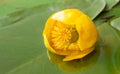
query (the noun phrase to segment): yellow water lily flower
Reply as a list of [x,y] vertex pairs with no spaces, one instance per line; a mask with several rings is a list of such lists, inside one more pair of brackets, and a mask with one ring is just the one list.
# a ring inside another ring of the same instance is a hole
[[82,58],[87,55],[94,50],[95,44],[98,38],[98,31],[96,27],[90,18],[82,12],[76,9],[65,9],[67,10],[63,10],[56,13],[49,17],[49,18],[46,23],[43,33],[44,39],[45,44],[49,51],[53,52],[54,53],[59,55],[63,55],[66,57],[62,60],[64,61],[68,61],[76,59]]

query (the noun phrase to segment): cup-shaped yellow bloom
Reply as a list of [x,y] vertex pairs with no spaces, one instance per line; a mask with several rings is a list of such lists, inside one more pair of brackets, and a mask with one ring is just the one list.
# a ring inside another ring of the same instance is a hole
[[90,18],[82,12],[76,9],[65,9],[67,10],[63,10],[56,13],[49,17],[49,18],[46,23],[43,34],[44,38],[44,40],[45,44],[49,51],[50,51],[56,54],[60,55],[64,55],[66,57],[62,60],[64,61],[68,61],[76,59],[82,58],[94,50],[95,44],[98,38],[98,31],[96,27]]

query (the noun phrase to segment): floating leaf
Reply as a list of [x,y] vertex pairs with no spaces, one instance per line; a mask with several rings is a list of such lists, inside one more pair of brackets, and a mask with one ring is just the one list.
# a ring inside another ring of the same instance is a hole
[[120,0],[105,0],[107,4],[106,9],[107,10],[113,9],[111,8],[116,5]]
[[[86,0],[85,0],[86,2],[90,4],[91,5],[89,5],[86,7],[84,7],[85,3],[84,2],[80,2],[82,5],[83,3],[83,9],[82,9],[80,5],[80,9],[83,10],[83,13],[84,12],[90,17],[92,18],[90,19],[93,19],[98,15],[101,13],[105,6],[105,1],[103,0],[98,0],[100,1],[96,0],[88,0],[90,1]],[[83,0],[79,0],[81,1]]]
[[120,17],[116,19],[111,22],[111,26],[112,26],[118,30],[120,31]]
[[[10,71],[16,68],[25,63],[26,63],[40,55],[46,52],[46,48],[44,47],[42,35],[42,29],[45,23],[47,16],[48,16],[51,14],[47,12],[49,11],[44,10],[44,8],[45,6],[41,7],[38,7],[26,10],[20,14],[18,14],[18,12],[12,14],[6,15],[8,16],[2,19],[1,17],[1,22],[0,22],[2,26],[0,28],[0,59],[1,57],[0,66],[0,74],[5,74],[5,73]],[[17,16],[19,19],[22,15],[22,19],[17,20]],[[5,20],[8,19],[9,21],[9,22]],[[43,11],[45,12],[40,12]],[[44,13],[44,17],[43,15]],[[18,15],[15,15],[16,14]],[[17,22],[14,22],[15,21]]]
[[9,13],[23,9],[24,9],[36,6],[43,4],[53,3],[58,1],[60,0],[49,0],[51,1],[45,0],[28,0],[30,1],[24,0],[0,0],[0,16],[2,16]]

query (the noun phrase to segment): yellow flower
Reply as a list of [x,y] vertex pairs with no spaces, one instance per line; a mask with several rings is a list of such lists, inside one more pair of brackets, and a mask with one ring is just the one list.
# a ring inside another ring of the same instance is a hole
[[65,9],[67,10],[63,10],[56,13],[49,17],[49,18],[46,23],[43,33],[44,39],[45,44],[49,51],[53,52],[54,53],[59,55],[63,55],[66,57],[62,60],[64,61],[68,61],[76,59],[82,58],[87,55],[94,50],[95,44],[98,38],[98,31],[96,27],[90,18],[82,12],[76,9]]

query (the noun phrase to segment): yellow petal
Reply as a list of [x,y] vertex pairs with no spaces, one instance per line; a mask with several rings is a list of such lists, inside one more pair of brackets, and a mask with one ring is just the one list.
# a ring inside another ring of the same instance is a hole
[[67,9],[56,13],[51,16],[52,19],[61,21],[62,22],[65,24],[71,24],[71,25],[76,23],[73,22],[77,20],[76,19],[80,16],[84,14],[80,11],[76,9]]
[[65,61],[70,61],[75,59],[79,59],[84,57],[94,50],[94,48],[90,48],[88,49],[78,53],[74,53],[73,51],[73,54],[67,56],[62,60]]
[[76,28],[79,34],[79,38],[78,41],[77,41],[81,51],[87,50],[88,49],[94,46],[98,38],[98,31],[91,19],[87,16],[85,15],[83,15],[79,17],[76,21]]
[[45,45],[51,52],[56,53],[56,51],[52,48],[50,44],[51,44],[49,40],[50,40],[50,32],[52,28],[54,23],[56,22],[51,19],[47,19],[50,20],[45,24],[49,24],[50,25],[46,25],[43,32],[44,41]]

